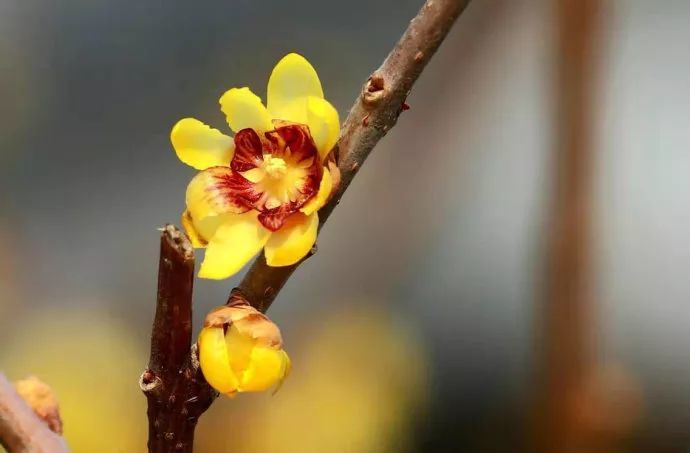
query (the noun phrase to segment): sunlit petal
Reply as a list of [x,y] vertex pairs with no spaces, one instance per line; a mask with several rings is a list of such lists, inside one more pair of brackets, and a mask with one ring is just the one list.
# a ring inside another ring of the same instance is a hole
[[211,386],[221,393],[228,393],[236,391],[238,384],[238,380],[230,366],[223,327],[206,327],[201,330],[198,341],[199,345],[199,359],[201,368],[205,378]]
[[318,214],[314,213],[308,216],[301,213],[295,213],[288,218],[280,229],[272,234],[264,249],[267,265],[276,267],[292,265],[301,260],[311,249],[316,241],[318,226]]
[[201,234],[195,226],[192,218],[188,210],[185,210],[181,217],[181,222],[184,229],[191,243],[194,248],[201,248],[205,247],[207,243],[207,239]]
[[310,215],[323,207],[328,200],[333,188],[333,182],[330,171],[328,169],[324,168],[323,174],[319,189],[316,195],[307,202],[300,210],[300,211],[306,215]]
[[242,173],[243,177],[253,183],[258,183],[263,180],[266,176],[266,171],[262,168],[254,168],[249,170]]
[[307,118],[306,111],[306,98],[312,96],[323,99],[323,91],[317,73],[311,64],[303,57],[295,53],[287,55],[276,64],[269,79],[268,85],[267,104],[269,112],[273,118],[292,121],[304,124]]
[[174,150],[181,161],[197,169],[202,170],[213,166],[228,165],[231,161],[234,149],[233,139],[223,134],[219,131],[193,118],[184,118],[176,123],[172,129],[170,137]]
[[271,119],[266,108],[259,97],[252,93],[248,87],[242,88],[234,88],[226,91],[220,99],[221,108],[231,129],[236,132],[246,128],[251,128],[260,131],[266,131],[271,129]]
[[310,96],[307,101],[307,123],[322,160],[325,158],[332,149],[337,141],[340,133],[340,122],[337,110],[327,101],[321,98]]
[[286,375],[289,369],[289,359],[287,355],[283,350],[262,346],[257,346],[252,351],[249,364],[243,376],[239,387],[239,391],[248,392],[254,392],[266,390],[282,382]]
[[240,381],[249,364],[253,348],[256,346],[256,340],[249,335],[241,333],[235,324],[231,324],[228,328],[225,336],[230,366]]
[[235,274],[261,250],[269,239],[271,233],[258,222],[256,211],[250,211],[244,214],[231,216],[229,220],[221,225],[208,243],[204,260],[201,265],[198,277],[212,279],[225,279]]
[[[212,167],[198,173],[189,183],[186,192],[186,199],[187,209],[193,220],[197,229],[202,229],[198,223],[207,217],[220,215],[228,213],[240,214],[249,210],[248,202],[259,198],[260,194],[255,192],[254,185],[239,174],[234,172],[228,167]],[[200,231],[208,241],[211,236],[206,236],[207,232]]]

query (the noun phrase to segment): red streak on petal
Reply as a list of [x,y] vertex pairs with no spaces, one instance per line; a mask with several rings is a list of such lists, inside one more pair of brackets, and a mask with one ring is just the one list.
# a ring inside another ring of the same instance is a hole
[[285,141],[293,156],[299,163],[308,159],[313,159],[312,165],[307,168],[307,175],[302,186],[298,187],[298,191],[306,196],[296,201],[298,210],[306,201],[317,193],[323,174],[323,168],[319,154],[317,149],[307,127],[306,126],[294,124],[277,128],[276,130]]
[[289,203],[276,208],[267,210],[259,214],[258,219],[263,226],[274,232],[280,229],[283,225],[288,217],[300,208],[295,208],[295,203]]
[[238,131],[234,138],[235,144],[235,151],[230,167],[236,172],[243,172],[258,167],[261,163],[263,159],[263,151],[264,145],[259,135],[252,129],[249,128]]
[[292,123],[292,124],[283,125],[278,127],[273,131],[267,133],[266,136],[276,147],[273,154],[279,157],[283,157],[288,151],[292,159],[297,163],[318,156],[318,152],[308,128],[304,125]]
[[[196,175],[190,185],[201,188],[202,192],[197,189],[192,192],[192,203],[199,202],[205,203],[211,206],[217,213],[242,213],[247,211],[253,207],[239,196],[233,185],[228,183],[233,177],[233,172],[229,167],[223,166],[216,166],[204,170]],[[186,194],[189,198],[190,193]]]
[[243,207],[245,212],[253,208],[255,204],[261,197],[262,193],[258,191],[255,184],[245,178],[240,174],[236,172],[230,172],[226,173],[215,175],[215,184],[209,187],[209,190],[217,190],[220,195],[226,198],[226,200],[234,205]]

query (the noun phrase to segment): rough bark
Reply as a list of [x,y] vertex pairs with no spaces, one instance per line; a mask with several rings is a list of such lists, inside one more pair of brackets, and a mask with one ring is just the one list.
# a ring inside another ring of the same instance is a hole
[[205,381],[198,364],[196,348],[192,348],[192,295],[194,275],[194,255],[192,247],[185,235],[172,225],[166,225],[162,230],[160,248],[157,302],[152,330],[151,351],[148,367],[140,377],[140,386],[147,398],[148,404],[149,437],[148,446],[150,452],[192,452],[194,432],[199,417],[210,405],[217,394]]

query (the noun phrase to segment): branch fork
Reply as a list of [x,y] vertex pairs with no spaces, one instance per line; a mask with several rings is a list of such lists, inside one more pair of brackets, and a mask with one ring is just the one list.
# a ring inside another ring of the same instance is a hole
[[[192,296],[194,273],[194,257],[192,247],[185,235],[170,224],[162,228],[157,305],[152,332],[150,364],[140,378],[140,386],[148,401],[149,435],[149,452],[181,451],[191,453],[195,426],[200,415],[211,405],[217,394],[205,381],[199,367],[196,349],[191,340]],[[333,196],[319,212],[319,230],[330,216],[361,166],[380,139],[395,125],[401,112],[409,108],[405,101],[413,85],[450,30],[469,0],[427,0],[380,68],[373,72],[364,85],[343,125],[340,138],[331,154],[330,172],[339,175],[339,182]],[[294,265],[282,267],[269,267],[262,254],[256,259],[239,285],[230,294],[228,304],[239,296],[262,313],[266,311],[297,267],[316,252],[316,245],[303,260]]]

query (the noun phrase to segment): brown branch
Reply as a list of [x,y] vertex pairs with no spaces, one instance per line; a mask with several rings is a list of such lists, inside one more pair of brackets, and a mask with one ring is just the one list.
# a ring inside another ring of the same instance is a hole
[[48,426],[32,409],[19,394],[4,375],[0,372],[0,444],[10,452],[42,452],[59,453],[68,451],[67,444],[61,436],[52,431]]
[[192,340],[192,296],[194,273],[194,255],[192,247],[185,235],[172,225],[166,225],[162,230],[159,263],[157,306],[152,329],[151,352],[148,368],[140,377],[140,386],[148,401],[149,438],[148,445],[150,452],[164,452],[173,451],[192,452],[194,431],[198,418],[209,406],[217,394],[206,382],[199,368],[195,348],[190,348]]
[[[354,177],[376,144],[396,123],[400,114],[406,107],[405,101],[413,85],[450,30],[455,21],[470,0],[427,0],[399,41],[380,67],[370,75],[344,123],[339,140],[334,151],[341,175],[341,181],[338,191],[328,204],[319,211],[320,227],[327,221]],[[269,267],[262,254],[254,262],[237,289],[256,308],[265,312],[300,263],[285,267]]]
[[557,52],[555,76],[556,126],[556,144],[555,177],[547,229],[547,266],[545,279],[541,345],[542,351],[539,385],[537,451],[550,452],[602,451],[590,444],[592,432],[587,433],[580,413],[585,394],[585,384],[595,365],[593,301],[591,295],[591,187],[594,154],[593,143],[594,110],[593,103],[596,84],[600,4],[600,0],[553,0],[557,22]]
[[[169,224],[162,231],[157,306],[152,335],[151,356],[148,369],[141,376],[140,385],[148,400],[149,436],[149,452],[178,451],[191,452],[195,427],[199,416],[207,409],[217,395],[208,385],[200,372],[195,347],[190,352],[191,336],[192,292],[194,261],[192,248],[185,236]],[[334,150],[341,176],[341,181],[337,192],[331,200],[319,213],[321,227],[328,218],[359,169],[378,141],[395,125],[400,114],[406,108],[405,101],[412,86],[445,37],[469,0],[428,0],[411,23],[396,46],[379,69],[370,76],[344,123],[340,138]],[[254,263],[237,290],[255,307],[264,313],[298,265],[277,268],[267,266],[262,254]]]

